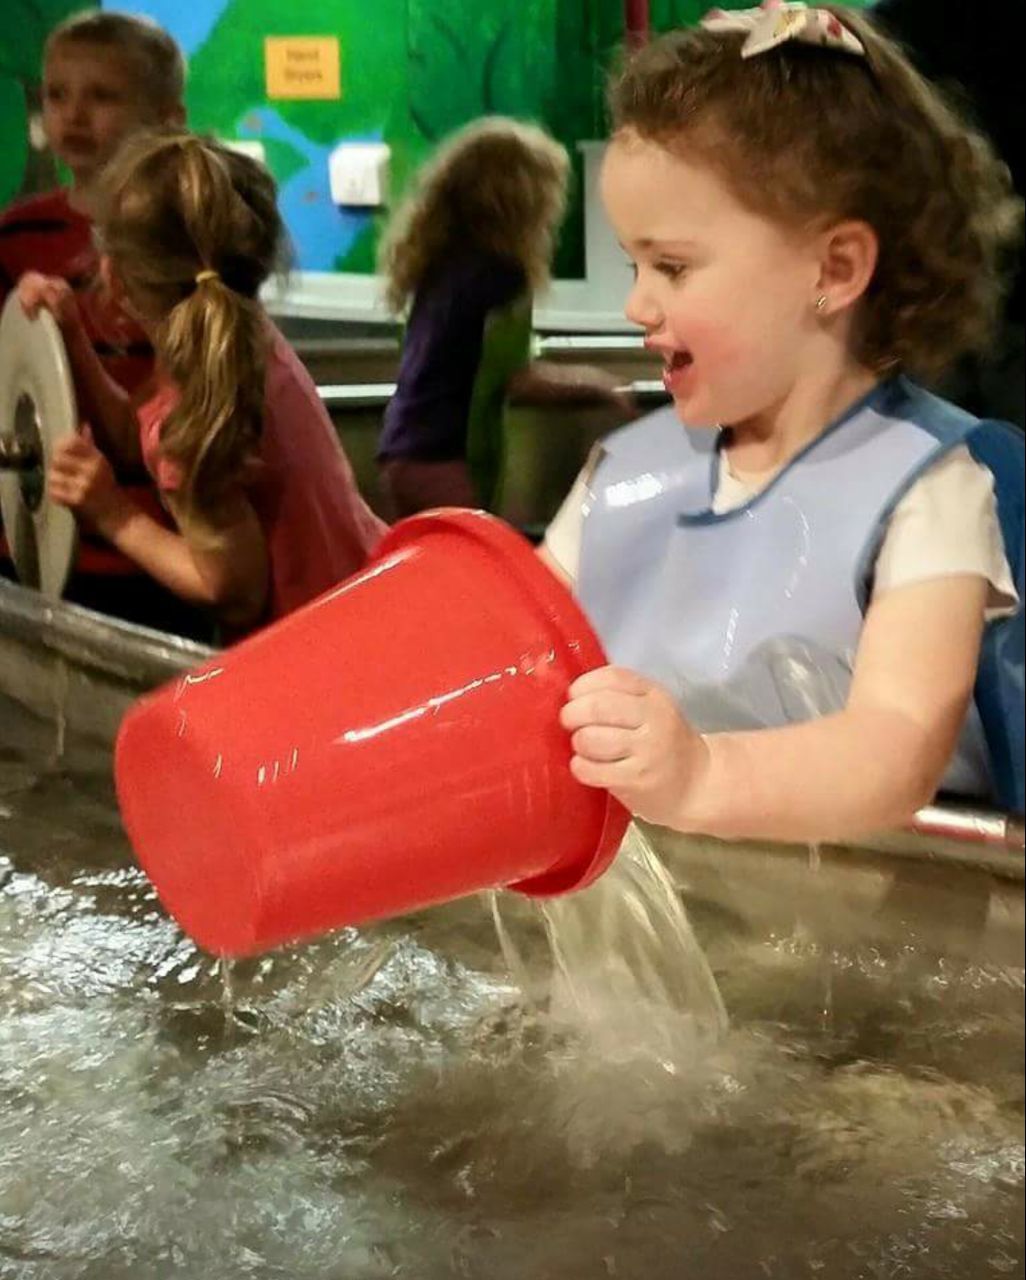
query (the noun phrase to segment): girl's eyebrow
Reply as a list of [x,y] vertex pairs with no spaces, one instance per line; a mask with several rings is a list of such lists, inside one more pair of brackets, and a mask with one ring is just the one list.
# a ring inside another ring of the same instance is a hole
[[[667,240],[649,237],[642,237],[632,242],[637,249],[667,251],[686,252],[696,248],[696,243],[688,240]],[[627,246],[621,245],[626,251]]]

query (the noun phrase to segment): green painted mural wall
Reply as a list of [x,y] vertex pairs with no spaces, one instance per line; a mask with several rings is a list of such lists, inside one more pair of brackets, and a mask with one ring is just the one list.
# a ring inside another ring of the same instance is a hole
[[35,148],[30,145],[29,129],[31,116],[39,111],[41,53],[46,34],[54,24],[81,7],[80,0],[4,0],[2,27],[0,31],[0,207],[23,191],[33,191],[55,186],[58,181],[58,171],[52,155],[44,148]]
[[[481,114],[499,113],[541,121],[567,146],[575,160],[575,185],[556,264],[556,275],[569,280],[583,275],[583,221],[577,141],[605,136],[604,82],[623,33],[623,0],[321,0],[315,4],[286,0],[127,0],[113,7],[149,14],[175,34],[189,58],[188,109],[191,126],[230,139],[259,141],[282,191],[282,207],[296,243],[299,267],[318,272],[372,272],[383,214],[340,210],[330,201],[326,158],[339,141],[381,139],[390,146],[393,199],[441,138]],[[39,106],[39,72],[43,40],[53,23],[82,6],[74,0],[5,0],[0,46],[0,201],[56,184],[58,173],[51,153],[29,144],[29,119]],[[337,100],[267,100],[263,38],[276,35],[337,37],[341,53],[341,97]],[[708,8],[706,0],[651,0],[654,30],[692,23]],[[724,7],[742,7],[743,0],[725,0]]]

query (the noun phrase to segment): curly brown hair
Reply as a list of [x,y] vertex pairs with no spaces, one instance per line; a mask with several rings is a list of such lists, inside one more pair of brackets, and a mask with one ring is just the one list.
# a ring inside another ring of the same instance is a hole
[[469,244],[519,263],[533,291],[546,285],[555,236],[564,212],[569,161],[564,147],[539,127],[497,115],[476,120],[451,136],[419,173],[413,189],[392,220],[380,252],[380,270],[386,278],[386,302],[398,314],[410,302],[426,272],[453,250]]
[[900,49],[860,13],[827,6],[865,45],[865,58],[792,41],[745,60],[739,55],[744,34],[698,28],[670,33],[637,51],[610,83],[610,104],[615,130],[630,130],[670,150],[708,163],[748,208],[790,227],[815,227],[846,219],[863,220],[873,228],[879,241],[879,262],[856,316],[856,358],[879,374],[899,368],[926,379],[937,375],[961,354],[987,346],[999,313],[1007,275],[1007,253],[1021,224],[1022,202],[1014,196],[1008,171],[985,140],[913,68]]

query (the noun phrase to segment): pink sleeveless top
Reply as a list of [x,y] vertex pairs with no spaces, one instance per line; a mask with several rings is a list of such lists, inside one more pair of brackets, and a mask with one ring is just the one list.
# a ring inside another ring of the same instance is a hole
[[[371,511],[359,493],[351,467],[309,374],[279,331],[269,322],[271,337],[266,363],[264,420],[260,449],[262,467],[245,489],[267,539],[271,577],[267,621],[289,613],[360,569],[387,527]],[[178,390],[165,380],[153,396],[137,408],[142,456],[160,491],[173,492],[180,485],[179,465],[160,456],[160,436],[163,424],[178,398]]]

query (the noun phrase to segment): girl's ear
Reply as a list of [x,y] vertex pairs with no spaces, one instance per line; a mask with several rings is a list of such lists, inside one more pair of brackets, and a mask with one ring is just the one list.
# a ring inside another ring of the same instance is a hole
[[828,314],[834,314],[854,305],[867,289],[872,279],[878,259],[879,245],[877,234],[867,222],[852,219],[834,225],[823,232],[820,238],[820,274],[814,299],[817,309]]

